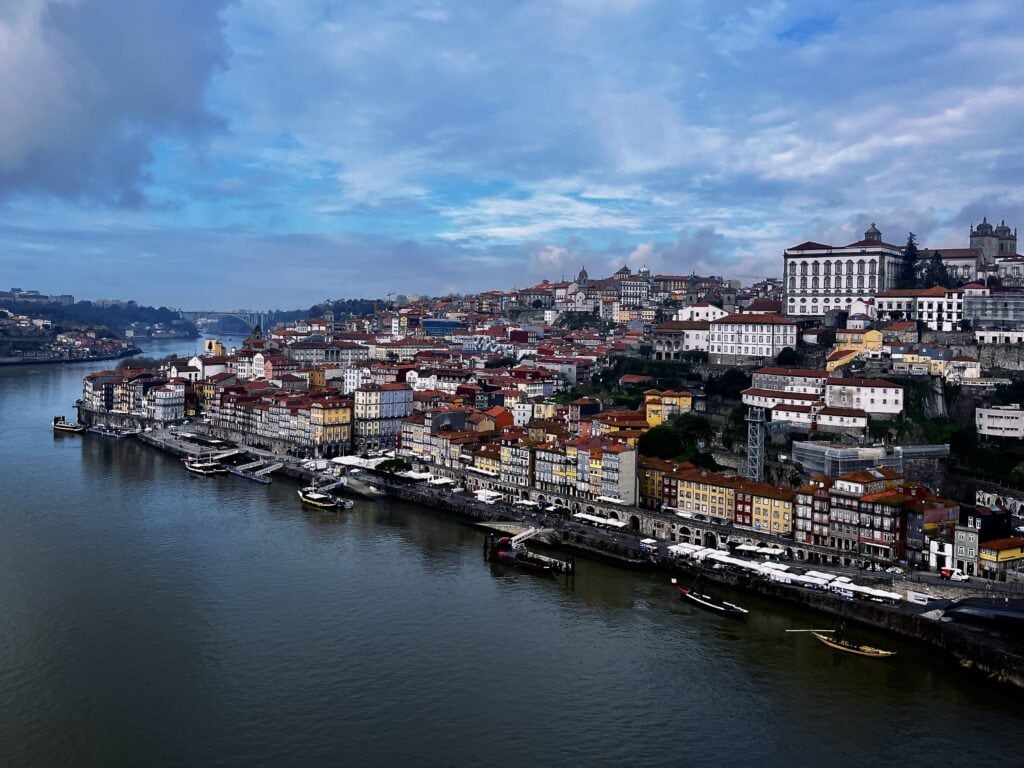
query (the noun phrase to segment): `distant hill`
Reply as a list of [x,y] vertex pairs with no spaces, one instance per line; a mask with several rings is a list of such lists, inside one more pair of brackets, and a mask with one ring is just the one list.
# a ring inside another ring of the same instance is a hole
[[199,335],[195,325],[191,322],[183,319],[175,311],[165,307],[158,308],[134,305],[98,306],[89,301],[81,301],[70,305],[5,302],[4,307],[14,312],[31,317],[48,319],[56,326],[68,327],[79,326],[103,326],[118,334],[123,335],[125,329],[135,323],[150,325],[159,325],[186,334]]

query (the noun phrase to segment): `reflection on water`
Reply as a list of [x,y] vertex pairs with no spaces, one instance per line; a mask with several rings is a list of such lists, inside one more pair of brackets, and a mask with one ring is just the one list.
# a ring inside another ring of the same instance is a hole
[[[719,617],[679,601],[664,575],[624,572],[579,558],[576,580],[542,578],[484,562],[481,530],[404,503],[359,501],[351,512],[327,513],[304,510],[288,480],[263,486],[231,476],[196,477],[175,460],[131,441],[53,435],[48,422],[77,396],[85,366],[0,369],[0,748],[9,765],[142,765],[535,764],[608,764],[723,763],[730,765],[969,764],[1003,756],[998,737],[1021,731],[1021,696],[978,686],[926,649],[883,637],[900,655],[883,662],[844,656],[784,629],[821,625],[822,617],[746,595],[737,596],[752,613],[744,620]],[[163,344],[165,352],[189,351],[193,342]]]

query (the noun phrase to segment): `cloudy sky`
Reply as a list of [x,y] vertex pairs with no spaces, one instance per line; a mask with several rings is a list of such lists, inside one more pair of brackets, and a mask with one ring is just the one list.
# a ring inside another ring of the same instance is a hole
[[660,0],[371,0],[5,0],[0,3],[0,285],[192,308],[307,306],[325,298],[506,288],[575,274],[582,262],[594,276],[628,263],[662,272],[723,274],[747,281],[780,273],[782,248],[809,239],[840,243],[855,241],[872,221],[896,244],[912,229],[924,245],[966,246],[968,226],[986,216],[1024,227],[1024,35],[1019,0],[957,2]]

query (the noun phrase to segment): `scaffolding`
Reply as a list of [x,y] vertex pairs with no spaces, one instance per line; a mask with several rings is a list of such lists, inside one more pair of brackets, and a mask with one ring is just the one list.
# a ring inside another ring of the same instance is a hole
[[748,425],[747,470],[747,476],[752,482],[764,482],[765,452],[765,434],[766,430],[764,409],[760,407],[749,407],[746,418]]
[[809,441],[793,442],[792,461],[801,467],[804,474],[810,476],[821,474],[833,477],[838,477],[844,474],[876,467],[884,467],[900,473],[904,473],[904,461],[910,459],[949,457],[949,445],[839,447]]

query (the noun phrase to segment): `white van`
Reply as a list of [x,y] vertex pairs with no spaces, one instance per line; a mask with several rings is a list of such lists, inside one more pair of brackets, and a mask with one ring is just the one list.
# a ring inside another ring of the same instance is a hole
[[941,578],[948,580],[961,582],[968,581],[970,577],[958,568],[941,568]]

